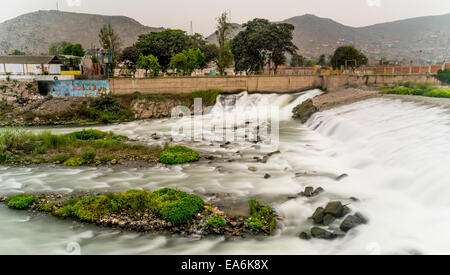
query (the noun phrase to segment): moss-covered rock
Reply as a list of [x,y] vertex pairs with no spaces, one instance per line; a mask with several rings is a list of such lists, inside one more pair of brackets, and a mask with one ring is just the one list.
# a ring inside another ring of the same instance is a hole
[[212,226],[221,227],[226,225],[226,221],[222,216],[218,214],[214,214],[208,221],[207,224],[208,226]]
[[246,221],[250,228],[256,230],[262,229],[268,233],[271,234],[276,225],[275,213],[274,212],[270,205],[264,206],[258,201],[254,199],[250,199],[249,202],[250,211],[251,215]]
[[181,164],[198,161],[200,156],[199,157],[199,153],[193,150],[183,146],[172,146],[174,147],[169,147],[162,152],[159,158],[159,162],[172,165],[175,164]]
[[22,209],[26,209],[30,207],[36,200],[36,197],[31,195],[23,194],[20,194],[12,196],[8,198],[7,199],[7,203],[8,207],[21,210]]
[[298,105],[293,109],[293,118],[296,119],[300,120],[302,123],[306,123],[311,116],[315,113],[318,112],[318,108],[314,106],[312,99],[309,99]]

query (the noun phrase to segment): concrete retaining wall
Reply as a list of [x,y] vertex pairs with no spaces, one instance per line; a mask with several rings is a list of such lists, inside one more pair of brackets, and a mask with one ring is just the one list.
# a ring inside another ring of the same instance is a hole
[[203,90],[216,89],[226,92],[231,92],[244,91],[265,93],[268,92],[277,92],[281,93],[301,91],[315,88],[326,89],[331,92],[341,87],[349,86],[370,85],[381,85],[407,81],[418,82],[431,82],[439,84],[438,80],[432,76],[428,75],[379,75],[357,76],[340,75],[326,76],[272,76],[236,77],[202,77],[180,78],[133,79],[109,79],[109,85],[110,89],[114,94],[123,95],[139,92],[143,94],[165,94],[186,93]]
[[226,92],[248,91],[251,92],[292,92],[315,88],[320,88],[322,81],[320,76],[296,76],[264,77],[204,77],[182,78],[168,78],[146,79],[110,79],[110,88],[112,92],[119,95],[130,94],[137,92],[144,94],[163,94],[186,93],[203,90],[216,89]]

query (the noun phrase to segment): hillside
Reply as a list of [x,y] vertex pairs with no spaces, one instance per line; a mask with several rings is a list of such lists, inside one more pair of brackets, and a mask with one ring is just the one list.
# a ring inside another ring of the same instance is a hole
[[[450,58],[449,43],[450,45],[450,14],[415,18],[357,28],[346,26],[329,19],[307,14],[291,18],[281,21],[295,25],[294,38],[294,42],[299,48],[299,53],[306,56],[317,57],[321,54],[329,55],[338,47],[342,45],[356,44],[356,46],[364,51],[372,61],[378,60],[383,57],[388,60],[397,59],[416,62],[420,59],[438,61],[442,61],[446,58]],[[212,42],[215,42],[215,35],[213,34],[207,39]]]
[[123,46],[128,46],[135,42],[139,35],[153,31],[163,30],[159,28],[146,27],[135,20],[124,16],[109,16],[64,12],[52,10],[53,11],[39,11],[22,15],[13,19],[0,23],[0,54],[7,50],[18,49],[30,54],[43,54],[47,53],[49,47],[52,42],[66,41],[74,43],[81,43],[85,49],[91,48],[93,45],[98,48],[98,35],[99,31],[104,24],[111,24],[121,37]]
[[[294,42],[299,48],[299,54],[315,58],[322,54],[330,55],[338,46],[354,44],[365,52],[373,62],[382,58],[389,60],[400,60],[416,62],[420,59],[438,62],[450,57],[450,14],[415,18],[357,28],[346,26],[329,19],[306,14],[281,21],[295,25]],[[98,32],[103,25],[110,23],[119,34],[123,41],[123,46],[128,46],[135,42],[139,35],[164,29],[144,26],[133,19],[123,16],[109,16],[52,11],[37,11],[0,23],[0,54],[7,50],[17,49],[32,54],[38,54],[47,53],[50,43],[64,40],[74,43],[80,43],[87,49],[98,45]],[[206,38],[211,43],[217,43],[215,33]],[[234,36],[242,29],[240,24],[235,24]]]

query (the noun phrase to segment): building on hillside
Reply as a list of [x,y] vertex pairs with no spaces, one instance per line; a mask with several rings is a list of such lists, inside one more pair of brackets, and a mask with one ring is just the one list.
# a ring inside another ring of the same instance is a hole
[[23,75],[40,75],[45,74],[56,75],[60,75],[61,71],[62,61],[55,56],[0,56],[0,74]]

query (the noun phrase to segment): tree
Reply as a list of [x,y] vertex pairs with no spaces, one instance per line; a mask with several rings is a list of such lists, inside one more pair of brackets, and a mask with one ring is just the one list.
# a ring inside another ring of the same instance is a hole
[[168,29],[160,32],[152,32],[148,34],[139,36],[136,46],[140,52],[145,56],[151,54],[158,58],[158,59],[163,71],[166,71],[170,62],[172,57],[178,53],[188,49],[192,46],[193,42],[190,36],[187,35],[185,31]]
[[229,21],[227,12],[223,12],[217,20],[217,27],[216,34],[218,41],[219,46],[217,59],[216,63],[220,74],[224,75],[226,69],[232,65],[233,61],[233,55],[231,49],[231,37],[234,27]]
[[184,75],[184,71],[187,66],[187,56],[183,53],[178,53],[172,57],[170,62],[169,65],[170,68],[177,71],[178,72],[183,72]]
[[305,58],[302,56],[296,53],[293,55],[292,56],[291,61],[290,65],[292,66],[290,67],[303,67],[305,63]]
[[342,66],[346,66],[357,67],[362,65],[366,65],[368,62],[368,58],[361,52],[352,46],[343,46],[336,49],[336,50],[330,61],[330,65],[336,68],[340,68]]
[[273,70],[276,72],[279,65],[284,64],[286,60],[285,53],[295,54],[297,47],[292,43],[294,26],[290,24],[280,23],[282,24],[272,23],[265,19],[255,19],[244,24],[245,29],[238,34],[233,40],[232,51],[235,61],[235,71],[241,71],[252,72],[256,73],[261,72],[265,64],[274,64]]
[[85,52],[81,44],[72,44],[70,43],[64,48],[62,53],[65,55],[69,55],[83,57],[85,54]]
[[171,60],[169,67],[178,71],[182,71],[184,75],[191,75],[195,69],[200,69],[202,64],[205,62],[205,57],[203,53],[198,49],[190,49],[188,50],[184,50],[180,53],[176,54]]
[[118,63],[121,44],[121,40],[119,36],[114,30],[110,24],[103,26],[99,33],[99,42],[102,48],[106,51],[110,50],[112,54],[112,58],[113,68],[116,67],[117,63]]
[[133,75],[134,75],[137,69],[137,63],[140,56],[141,55],[138,49],[135,45],[134,45],[124,49],[120,57],[120,62],[121,62],[125,65],[126,69],[130,70]]
[[217,65],[217,61],[219,54],[219,49],[217,45],[215,44],[206,44],[203,49],[201,49],[205,56],[205,64],[207,64],[211,62],[215,62]]
[[72,45],[70,42],[64,41],[60,41],[62,42],[55,42],[50,45],[49,50],[49,55],[56,55],[54,56],[62,55],[64,50],[67,46]]
[[158,76],[161,67],[156,57],[152,55],[145,56],[141,54],[137,61],[136,66],[139,68],[145,69],[147,76],[149,71],[152,78]]
[[327,64],[326,60],[326,56],[323,54],[321,55],[320,55],[319,59],[317,63],[317,64],[321,66],[325,66]]

